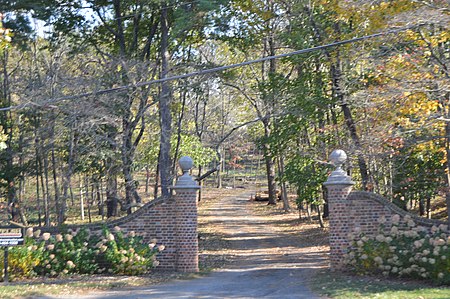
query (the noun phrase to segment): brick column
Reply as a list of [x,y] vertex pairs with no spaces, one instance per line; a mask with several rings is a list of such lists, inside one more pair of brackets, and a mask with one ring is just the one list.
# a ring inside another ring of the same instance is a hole
[[348,239],[348,235],[350,231],[350,225],[348,201],[347,200],[348,196],[352,190],[354,183],[348,175],[342,170],[341,166],[345,163],[347,156],[343,150],[334,150],[330,156],[330,161],[337,167],[335,171],[332,172],[328,179],[324,184],[328,190],[329,220],[329,228],[330,234],[329,238],[330,246],[330,261],[332,269],[340,269],[344,268],[344,256],[347,251],[350,244]]
[[178,180],[176,184],[172,189],[176,191],[175,200],[175,233],[176,259],[176,270],[183,272],[199,272],[198,261],[198,254],[197,211],[197,192],[200,188],[196,182],[192,178],[189,174],[189,170],[193,167],[193,160],[189,157],[182,157],[179,162],[179,164],[183,171],[183,175]]

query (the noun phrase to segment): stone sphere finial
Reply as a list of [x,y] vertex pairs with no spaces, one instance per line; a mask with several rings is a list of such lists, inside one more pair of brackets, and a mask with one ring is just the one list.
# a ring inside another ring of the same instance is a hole
[[193,161],[191,157],[187,156],[184,156],[179,159],[179,165],[183,172],[184,173],[188,172],[193,166]]
[[193,165],[193,160],[192,158],[188,156],[184,156],[179,159],[179,163],[178,163],[183,172],[183,175],[179,177],[175,185],[172,189],[197,189],[201,188],[198,185],[189,174],[189,171],[192,169]]
[[337,169],[341,169],[342,165],[346,162],[347,158],[347,154],[343,150],[337,149],[338,150],[333,150],[333,151],[330,155],[329,160],[330,158],[331,163],[337,167]]
[[353,185],[354,183],[351,179],[342,168],[342,165],[346,162],[347,158],[347,154],[342,150],[338,149],[339,150],[334,150],[330,155],[329,159],[330,161],[336,168],[330,175],[324,185]]

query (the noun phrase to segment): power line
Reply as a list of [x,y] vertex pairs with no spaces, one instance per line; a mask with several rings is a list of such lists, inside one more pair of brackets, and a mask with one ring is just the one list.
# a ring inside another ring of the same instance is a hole
[[382,32],[355,38],[349,39],[328,44],[304,49],[294,51],[287,53],[260,58],[239,63],[222,66],[174,76],[142,82],[130,85],[126,85],[113,88],[67,96],[50,99],[43,104],[39,104],[30,102],[19,105],[0,108],[0,111],[18,110],[33,106],[42,106],[63,101],[76,99],[84,97],[95,96],[115,92],[123,91],[138,87],[147,86],[164,82],[187,78],[191,77],[213,73],[253,64],[275,59],[284,58],[316,51],[322,50],[327,48],[334,47],[357,42],[404,31],[426,25],[424,24],[419,24],[419,25],[397,28]]

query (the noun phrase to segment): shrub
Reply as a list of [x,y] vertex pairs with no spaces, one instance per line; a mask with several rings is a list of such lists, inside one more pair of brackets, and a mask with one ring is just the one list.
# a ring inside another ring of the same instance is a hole
[[100,234],[93,234],[88,229],[70,230],[63,234],[52,235],[48,233],[41,234],[39,230],[34,232],[29,229],[25,238],[24,246],[10,247],[9,252],[9,274],[11,278],[30,277],[37,275],[42,275],[52,277],[73,273],[82,274],[98,274],[107,272],[117,274],[137,275],[147,273],[152,268],[158,265],[156,254],[165,248],[161,245],[156,247],[156,239],[149,244],[145,244],[142,237],[130,232],[125,236],[117,226],[112,232],[105,228]]
[[135,234],[129,234],[126,236],[117,228],[115,228],[115,234],[113,234],[107,230],[103,231],[104,239],[100,242],[99,247],[106,246],[107,248],[104,252],[105,261],[110,265],[113,273],[119,274],[132,275],[143,274],[150,268],[158,264],[155,258],[155,254],[165,248],[161,245],[156,247],[156,240],[152,240],[150,244],[144,244],[142,241],[142,237],[135,236]]
[[380,228],[377,235],[369,237],[364,234],[357,231],[349,235],[352,245],[346,257],[346,261],[350,268],[359,273],[367,274],[376,273],[380,273],[386,276],[396,276],[426,279],[442,284],[450,284],[450,235],[446,225],[434,226],[429,230],[421,226],[417,226],[411,217],[407,214],[403,219],[398,215],[392,216],[392,227],[385,227],[384,223],[380,223]]

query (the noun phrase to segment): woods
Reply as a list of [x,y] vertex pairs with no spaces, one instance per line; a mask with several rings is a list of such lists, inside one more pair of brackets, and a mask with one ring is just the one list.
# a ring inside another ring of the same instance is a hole
[[[154,0],[68,1],[63,5],[54,0],[22,1],[1,3],[0,48],[0,107],[1,142],[0,161],[0,189],[11,218],[25,224],[42,226],[59,225],[76,221],[104,220],[129,213],[152,198],[168,195],[178,172],[175,162],[183,155],[191,155],[196,166],[195,175],[213,181],[214,186],[223,187],[223,173],[239,174],[240,168],[254,167],[254,153],[260,153],[270,204],[276,204],[276,189],[282,189],[284,209],[289,209],[286,190],[297,193],[298,203],[307,202],[321,207],[327,196],[322,186],[330,169],[326,160],[332,149],[344,148],[350,158],[347,168],[360,189],[382,194],[404,209],[413,210],[425,217],[445,218],[450,204],[450,124],[449,120],[450,82],[450,8],[446,1],[415,1],[257,0],[178,1]],[[397,32],[355,42],[283,58],[175,80],[165,80],[171,77],[324,45],[399,28]],[[154,80],[161,83],[146,84]]]

